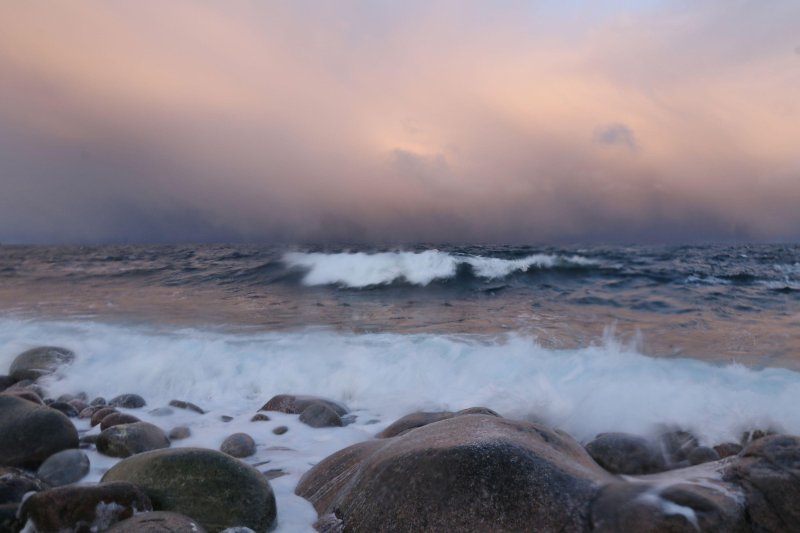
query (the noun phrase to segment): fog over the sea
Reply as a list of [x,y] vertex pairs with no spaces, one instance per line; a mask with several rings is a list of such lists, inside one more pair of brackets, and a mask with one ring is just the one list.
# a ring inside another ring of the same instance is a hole
[[715,240],[798,240],[800,229],[800,1],[789,0],[612,1],[318,1],[87,1],[0,2],[0,242],[375,241],[460,241],[533,242],[590,241],[689,242]]

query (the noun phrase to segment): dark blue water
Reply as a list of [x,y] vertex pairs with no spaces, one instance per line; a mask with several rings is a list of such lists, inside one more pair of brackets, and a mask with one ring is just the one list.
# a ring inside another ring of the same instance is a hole
[[0,247],[0,311],[6,314],[192,324],[226,328],[290,329],[319,326],[355,331],[471,333],[518,331],[536,336],[545,345],[571,347],[592,344],[611,326],[624,338],[638,337],[644,351],[658,355],[686,355],[711,359],[736,359],[751,364],[781,364],[794,367],[800,356],[800,245],[720,245],[665,247],[622,246],[560,247],[480,246],[416,246],[399,248],[309,247],[290,249],[259,246],[128,246]]

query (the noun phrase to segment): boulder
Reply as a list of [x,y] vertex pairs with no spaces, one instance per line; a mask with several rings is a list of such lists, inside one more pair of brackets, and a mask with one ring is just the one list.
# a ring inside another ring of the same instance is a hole
[[105,398],[101,397],[96,397],[91,401],[89,405],[92,406],[102,407],[107,405],[107,402]]
[[105,417],[118,412],[115,408],[111,407],[104,407],[97,410],[92,414],[91,419],[91,426],[94,427],[101,423]]
[[341,427],[344,425],[340,416],[332,409],[326,405],[321,403],[317,403],[308,406],[300,415],[299,420],[309,426],[314,428],[331,427]]
[[25,494],[29,492],[38,492],[49,488],[41,479],[29,472],[12,467],[0,467],[0,505],[9,504],[17,504],[21,502]]
[[55,453],[65,449],[78,448],[78,434],[74,426],[66,416],[59,411],[11,396],[0,396],[0,465],[36,468],[46,459]]
[[714,450],[716,451],[720,458],[724,458],[737,455],[743,450],[743,446],[737,443],[727,442],[714,446]]
[[0,392],[1,392],[12,386],[16,381],[15,379],[10,376],[6,375],[0,375]]
[[148,494],[157,510],[173,511],[195,518],[207,531],[218,531],[227,527],[246,526],[259,533],[270,530],[274,526],[276,518],[276,503],[270,484],[258,470],[225,454],[213,450],[194,448],[175,448],[148,452],[135,455],[118,463],[103,476],[103,481],[123,480],[136,484]]
[[106,531],[109,533],[206,533],[206,531],[197,521],[184,515],[178,513],[162,511],[155,511],[139,514],[126,520],[119,522]]
[[67,416],[67,417],[74,418],[78,417],[80,412],[73,406],[68,403],[59,401],[55,401],[48,405],[50,408],[55,409],[61,412]]
[[33,391],[30,390],[18,389],[15,390],[9,389],[0,394],[0,396],[9,396],[19,398],[30,402],[39,405],[45,405],[44,401],[42,400],[40,396]]
[[665,456],[668,461],[672,463],[680,463],[687,460],[691,451],[699,445],[696,437],[687,431],[679,430],[665,432],[661,435],[659,440]]
[[172,400],[169,404],[170,406],[182,409],[189,410],[193,411],[199,414],[205,414],[205,410],[204,410],[195,404],[187,401],[177,400]]
[[52,487],[56,487],[65,485],[76,482],[86,476],[90,469],[90,462],[86,453],[79,449],[69,449],[56,453],[43,462],[37,471],[37,475],[44,481]]
[[688,456],[688,462],[692,465],[696,465],[713,461],[719,460],[720,458],[719,454],[714,449],[704,446],[698,446],[691,451]]
[[800,437],[784,435],[763,436],[750,443],[730,465],[723,478],[740,485],[744,490],[749,516],[753,524],[758,526],[757,531],[800,531]]
[[591,521],[592,531],[596,533],[667,533],[692,532],[715,533],[721,531],[728,533],[744,533],[748,531],[745,511],[737,489],[725,485],[712,477],[703,479],[703,474],[698,473],[703,480],[699,483],[680,482],[669,478],[669,474],[647,476],[653,483],[616,483],[605,486],[592,506]]
[[563,531],[588,530],[590,505],[601,485],[614,479],[594,462],[580,445],[566,434],[532,423],[508,420],[488,415],[471,415],[456,417],[430,424],[394,438],[363,442],[340,451],[320,462],[304,475],[295,492],[312,503],[320,515],[335,514],[343,523],[344,529],[353,531],[430,530],[475,532],[512,530]]
[[500,417],[500,415],[493,410],[483,407],[472,407],[456,412],[445,411],[439,412],[418,412],[412,413],[401,418],[396,421],[375,436],[378,438],[387,438],[401,435],[415,428],[424,426],[428,424],[455,417],[470,414],[480,414]]
[[282,435],[288,432],[289,428],[286,426],[281,425],[283,426],[278,426],[274,428],[272,432],[276,435]]
[[68,485],[37,493],[25,500],[20,509],[21,518],[32,521],[36,531],[49,532],[73,531],[78,532],[103,531],[116,522],[130,517],[139,512],[152,510],[152,504],[144,492],[134,485],[124,482],[111,483]]
[[124,424],[111,427],[101,432],[95,444],[99,453],[113,457],[126,457],[148,451],[170,447],[169,440],[162,430],[153,424],[142,422],[135,423]]
[[585,446],[588,453],[601,467],[614,474],[637,475],[657,473],[667,469],[666,465],[660,452],[651,442],[640,436],[623,433],[604,433],[599,435]]
[[27,379],[35,380],[42,376],[53,373],[60,366],[71,363],[75,359],[75,354],[71,351],[64,348],[48,346],[44,346],[31,349],[24,352],[15,358],[10,367],[9,373],[12,378],[18,381]]
[[250,420],[251,422],[266,421],[271,421],[270,417],[263,413],[258,413],[252,416]]
[[179,426],[174,428],[170,431],[168,435],[169,439],[174,440],[180,440],[185,439],[191,436],[191,431],[189,427],[183,426]]
[[130,414],[118,412],[113,412],[102,418],[100,425],[102,431],[118,425],[135,423],[141,421],[140,419]]
[[252,437],[245,433],[235,433],[226,438],[221,445],[220,450],[221,451],[233,457],[240,458],[248,457],[255,454],[256,450],[256,444]]
[[265,404],[261,407],[260,411],[276,411],[291,414],[300,414],[311,405],[316,404],[321,404],[328,407],[341,417],[348,413],[348,409],[343,405],[334,401],[319,397],[307,395],[299,395],[281,394],[273,397]]
[[0,531],[5,532],[19,532],[23,530],[24,524],[18,517],[19,504],[13,503],[7,504],[0,504]]
[[145,407],[146,403],[144,399],[140,395],[136,394],[126,393],[128,394],[123,394],[111,399],[108,403],[109,406],[114,407],[129,408],[129,409]]

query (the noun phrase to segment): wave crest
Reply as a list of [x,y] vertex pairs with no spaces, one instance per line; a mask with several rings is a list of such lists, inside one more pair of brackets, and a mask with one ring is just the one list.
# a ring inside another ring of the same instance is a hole
[[468,264],[475,276],[487,279],[496,279],[505,277],[516,272],[524,272],[534,269],[581,267],[597,265],[596,261],[578,255],[566,256],[546,254],[535,254],[517,259],[507,259],[469,255],[455,255],[435,250],[430,250],[422,252],[336,253],[331,254],[291,252],[284,255],[283,262],[291,268],[300,268],[307,271],[302,282],[309,286],[337,284],[352,288],[362,288],[375,285],[384,285],[399,281],[404,281],[411,284],[425,286],[436,280],[448,279],[456,276],[459,266]]

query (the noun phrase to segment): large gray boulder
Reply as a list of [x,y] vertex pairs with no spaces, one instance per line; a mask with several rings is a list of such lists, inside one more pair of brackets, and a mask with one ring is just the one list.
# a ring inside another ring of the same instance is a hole
[[725,479],[739,485],[744,489],[749,515],[756,531],[800,531],[800,436],[774,435],[764,437],[749,444],[729,467],[725,474]]
[[20,510],[23,519],[31,521],[37,532],[76,532],[103,531],[115,522],[131,517],[134,513],[152,510],[151,502],[142,490],[129,483],[118,482],[86,485],[68,485],[37,493],[25,500]]
[[459,531],[468,532],[533,530],[542,531],[588,531],[591,504],[602,484],[614,478],[598,466],[578,443],[566,434],[536,424],[508,420],[489,415],[465,415],[429,424],[397,437],[360,443],[340,451],[315,466],[301,479],[295,492],[311,502],[322,517],[334,513],[348,531]]
[[71,351],[65,348],[49,346],[44,346],[31,349],[24,352],[16,357],[10,366],[9,373],[12,378],[18,381],[29,379],[30,380],[35,380],[45,375],[51,374],[60,366],[71,363],[75,359],[75,354]]
[[36,468],[46,459],[55,453],[65,449],[78,448],[78,434],[74,426],[66,416],[58,411],[17,397],[0,395],[0,465]]
[[206,530],[213,532],[236,526],[246,526],[258,533],[270,530],[276,522],[276,504],[271,485],[258,470],[223,453],[208,449],[190,448],[178,448],[153,451],[136,455],[122,461],[110,469],[103,477],[103,481],[128,481],[142,488],[151,499],[156,510],[172,511],[186,515],[198,521]]
[[90,469],[90,462],[88,456],[83,450],[77,449],[68,449],[54,454],[44,461],[37,471],[37,475],[44,481],[53,487],[61,486],[76,482],[86,476]]
[[95,443],[98,451],[105,455],[113,457],[126,457],[143,452],[170,447],[170,442],[165,433],[155,425],[144,422],[134,422],[136,423],[123,424],[110,427],[101,432]]

